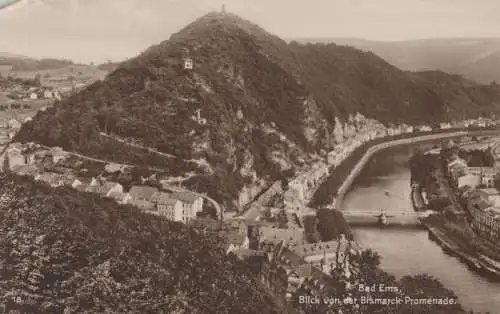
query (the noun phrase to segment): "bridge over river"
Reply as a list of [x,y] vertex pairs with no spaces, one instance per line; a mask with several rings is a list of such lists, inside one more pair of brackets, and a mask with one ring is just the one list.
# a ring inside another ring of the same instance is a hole
[[411,224],[420,224],[418,219],[428,217],[433,211],[418,212],[407,209],[350,209],[348,210],[343,210],[342,213],[348,223],[366,223],[370,224],[377,223],[385,225],[388,224],[402,224],[406,225]]

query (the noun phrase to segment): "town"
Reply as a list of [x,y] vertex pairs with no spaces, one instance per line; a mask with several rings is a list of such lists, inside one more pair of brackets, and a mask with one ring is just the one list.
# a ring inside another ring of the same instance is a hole
[[487,270],[491,274],[498,275],[500,271],[500,256],[498,252],[500,245],[500,193],[499,189],[500,175],[498,149],[500,138],[494,137],[485,137],[479,138],[465,137],[459,142],[450,140],[439,148],[428,152],[424,158],[428,165],[421,169],[431,169],[425,174],[415,176],[416,182],[421,185],[422,205],[441,213],[436,216],[430,218],[429,224],[433,230],[442,235],[443,241],[462,243],[462,246],[451,245],[455,250],[463,253],[474,267]]
[[[257,258],[261,261],[258,273],[263,283],[278,294],[284,303],[291,303],[295,292],[303,288],[313,289],[315,295],[321,295],[324,284],[334,271],[350,290],[360,283],[352,280],[359,271],[356,257],[362,250],[360,244],[348,239],[343,235],[330,241],[310,243],[306,240],[308,231],[303,224],[306,217],[315,216],[315,211],[307,206],[315,190],[330,174],[337,167],[360,146],[375,139],[419,132],[423,134],[438,130],[443,131],[473,126],[482,128],[496,124],[488,119],[469,120],[455,123],[443,123],[435,127],[406,125],[387,127],[358,113],[343,125],[339,122],[335,131],[339,144],[331,151],[310,166],[304,167],[285,187],[279,180],[246,205],[241,213],[222,212],[220,204],[217,211],[207,200],[207,195],[187,190],[170,182],[168,177],[162,177],[153,171],[146,171],[135,166],[107,162],[65,151],[59,147],[48,147],[35,143],[10,143],[0,158],[4,171],[9,171],[47,184],[54,189],[65,185],[81,192],[95,193],[103,197],[110,198],[120,204],[130,204],[147,213],[157,215],[169,220],[189,224],[202,225],[204,232],[221,232],[226,240],[225,251],[243,260]],[[461,187],[472,180],[486,181],[491,187],[492,171],[484,168],[472,168],[467,176],[459,177]],[[21,126],[21,122],[10,119],[6,129],[13,133]],[[481,228],[492,221],[478,218]],[[461,163],[454,159],[450,164],[450,169]],[[220,217],[224,220],[221,231],[220,224],[214,221]],[[486,178],[471,179],[478,172]]]
[[[500,42],[482,37],[496,37],[492,7],[454,5],[452,15],[448,6],[420,2],[388,8],[346,1],[329,6],[263,4],[257,9],[246,3],[234,4],[234,14],[223,3],[206,1],[202,6],[186,2],[157,1],[153,7],[129,1],[29,1],[9,0],[0,6],[0,36],[5,47],[0,52],[0,274],[0,309],[28,313],[357,313],[443,313],[496,312],[500,300],[484,296],[499,292],[494,279],[500,278],[500,91],[496,66]],[[474,36],[470,38],[434,38],[438,32],[443,36]]]

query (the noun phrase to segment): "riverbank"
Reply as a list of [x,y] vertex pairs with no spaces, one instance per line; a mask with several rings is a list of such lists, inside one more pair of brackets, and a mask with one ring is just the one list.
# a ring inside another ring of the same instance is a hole
[[309,207],[314,208],[331,205],[334,201],[336,209],[341,209],[341,204],[344,197],[350,189],[354,181],[361,172],[366,164],[374,154],[382,150],[395,146],[451,138],[469,135],[467,131],[454,131],[452,132],[447,132],[424,135],[414,136],[414,134],[408,135],[408,134],[386,138],[377,139],[364,144],[357,149],[337,167],[333,170],[328,178],[318,189],[313,197]]
[[421,191],[422,193],[421,186],[418,184],[413,184],[412,183],[410,199],[411,198],[412,205],[415,211],[424,211],[426,210],[426,206]]
[[500,279],[500,269],[498,268],[492,263],[483,258],[475,249],[463,243],[460,243],[449,236],[447,231],[429,221],[422,220],[422,224],[425,226],[429,233],[430,239],[438,243],[446,253],[458,257],[463,262],[467,264],[469,268],[484,275],[489,279],[499,281]]

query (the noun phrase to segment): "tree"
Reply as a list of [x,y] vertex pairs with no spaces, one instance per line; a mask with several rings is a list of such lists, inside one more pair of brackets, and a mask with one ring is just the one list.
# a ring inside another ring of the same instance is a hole
[[277,220],[278,222],[279,228],[287,228],[288,220],[288,218],[286,214],[285,210],[281,210],[278,214],[277,216]]
[[322,241],[330,241],[338,238],[343,233],[348,239],[352,238],[352,235],[348,225],[343,216],[342,213],[336,210],[331,210],[327,208],[322,208],[317,211],[318,229]]
[[5,153],[5,155],[3,163],[3,168],[2,168],[5,173],[10,172],[10,161],[9,157],[7,153]]
[[310,243],[314,243],[319,242],[320,238],[320,236],[318,232],[318,224],[316,216],[308,215],[303,217],[304,229],[306,241]]

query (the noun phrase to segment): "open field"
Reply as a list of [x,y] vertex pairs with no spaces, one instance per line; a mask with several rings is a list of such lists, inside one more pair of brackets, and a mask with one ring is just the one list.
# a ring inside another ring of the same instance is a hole
[[73,83],[71,79],[72,76],[74,82],[79,82],[90,83],[95,81],[104,79],[108,72],[101,70],[96,67],[87,65],[71,65],[61,68],[44,70],[34,71],[11,71],[9,66],[0,66],[0,74],[4,76],[12,75],[24,79],[33,79],[38,73],[40,76],[42,85],[45,86],[60,88],[67,87],[71,87]]

